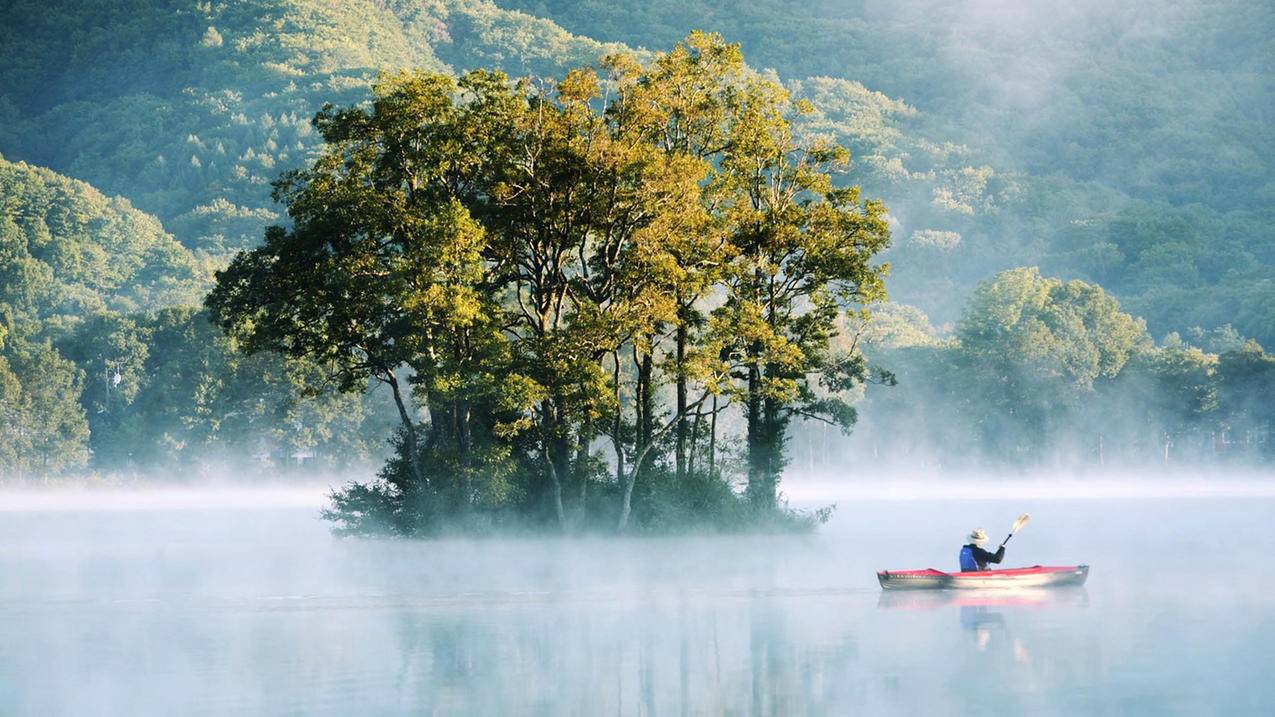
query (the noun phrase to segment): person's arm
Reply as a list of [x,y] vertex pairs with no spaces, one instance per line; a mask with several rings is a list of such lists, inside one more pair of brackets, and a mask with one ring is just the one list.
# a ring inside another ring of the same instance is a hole
[[992,553],[976,546],[974,549],[978,562],[998,564],[1002,562],[1005,552],[1005,546],[1001,545],[995,553]]

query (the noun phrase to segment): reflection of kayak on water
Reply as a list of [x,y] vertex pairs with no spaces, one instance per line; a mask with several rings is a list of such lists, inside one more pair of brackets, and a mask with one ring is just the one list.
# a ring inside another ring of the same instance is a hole
[[1036,566],[1025,568],[948,573],[934,569],[893,571],[881,571],[876,574],[883,590],[999,589],[1010,588],[1032,588],[1081,585],[1085,582],[1089,569],[1087,565],[1073,566]]
[[953,606],[964,609],[1028,608],[1070,605],[1086,605],[1089,597],[1083,587],[1076,586],[1069,588],[1027,588],[1004,590],[885,590],[880,593],[878,608],[889,610],[925,610]]

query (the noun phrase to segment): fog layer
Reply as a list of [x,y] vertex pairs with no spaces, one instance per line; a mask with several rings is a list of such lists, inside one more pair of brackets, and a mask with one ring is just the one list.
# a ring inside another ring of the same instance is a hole
[[[88,512],[78,497],[62,510],[54,500],[8,511],[0,525],[0,611],[5,627],[0,649],[0,712],[18,715],[305,714],[599,714],[705,713],[822,714],[867,711],[877,714],[1091,713],[1095,711],[1256,713],[1275,696],[1262,668],[1275,621],[1269,491],[1259,483],[1246,498],[1164,498],[1158,486],[1147,495],[1126,486],[1114,497],[1064,490],[1004,499],[994,482],[970,487],[956,500],[917,497],[930,490],[906,483],[864,486],[874,499],[840,499],[834,520],[817,535],[648,539],[371,541],[332,539],[312,507],[297,507],[297,497],[246,492],[214,509],[162,508],[136,494]],[[953,568],[965,533],[979,525],[996,537],[1025,509],[1035,518],[1008,546],[1008,565],[1089,563],[1092,577],[1081,591],[906,599],[882,598],[873,573],[877,569]],[[887,500],[901,487],[913,500]],[[252,501],[276,507],[245,511]]]

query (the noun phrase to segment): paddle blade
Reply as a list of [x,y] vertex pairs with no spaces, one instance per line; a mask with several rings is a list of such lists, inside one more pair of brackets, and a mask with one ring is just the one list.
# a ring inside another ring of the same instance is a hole
[[1027,513],[1022,513],[1013,524],[1011,531],[1011,534],[1017,532],[1029,522],[1031,516]]

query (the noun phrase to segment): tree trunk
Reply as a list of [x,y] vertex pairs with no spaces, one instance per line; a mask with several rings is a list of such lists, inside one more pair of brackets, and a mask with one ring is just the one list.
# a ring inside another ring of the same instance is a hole
[[561,483],[553,457],[551,456],[546,447],[546,451],[544,455],[551,482],[552,497],[554,502],[555,514],[560,527],[565,531],[566,527],[566,518],[562,500],[562,494]]
[[641,467],[654,444],[652,440],[641,451],[636,454],[631,471],[625,480],[620,515],[617,528],[622,532],[626,529],[631,511],[631,500],[634,487]]
[[404,428],[405,444],[414,483],[420,489],[427,488],[420,463],[418,438],[414,422],[407,407],[397,378],[393,370],[385,369],[386,382],[390,385],[400,418]]
[[583,526],[587,518],[587,502],[589,446],[593,438],[593,418],[586,418],[577,438],[576,452],[574,473],[578,482],[577,526]]
[[709,475],[715,475],[715,454],[717,433],[718,399],[714,394],[712,401],[712,413],[710,419],[710,431],[708,452]]
[[[777,488],[784,465],[784,448],[787,419],[783,413],[784,407],[774,398],[766,397],[759,401],[760,414],[758,421],[758,434],[755,446],[757,453],[754,460],[750,458],[750,469],[755,470],[755,474],[750,476],[750,480],[747,490],[751,502],[758,507],[770,509],[776,505]],[[775,369],[767,367],[768,372]]]
[[[640,360],[638,374],[638,414],[637,439],[635,443],[635,449],[639,455],[644,457],[649,454],[649,447],[652,441],[654,405],[653,388],[653,358],[651,353],[647,352]],[[642,473],[646,466],[646,460],[642,459],[635,459],[634,469],[637,474]]]
[[[654,432],[641,451],[636,454],[630,474],[624,482],[624,489],[620,517],[618,527],[621,532],[626,528],[631,509],[631,498],[640,467],[645,463],[648,455],[660,439],[668,433],[682,416],[676,415],[656,433]],[[698,409],[707,398],[707,393],[688,407]]]
[[686,475],[687,454],[686,439],[687,429],[685,417],[687,412],[687,388],[684,367],[687,334],[684,320],[677,325],[675,341],[676,381],[676,400],[677,422],[675,428],[675,477],[680,483]]
[[687,456],[687,465],[686,472],[687,476],[694,476],[695,470],[695,462],[698,442],[703,421],[703,414],[701,410],[697,410],[692,425]]
[[652,416],[654,408],[652,390],[653,360],[650,352],[640,356],[634,347],[634,360],[638,367],[635,391],[635,434],[634,457],[630,471],[623,481],[623,492],[621,509],[618,527],[620,531],[625,530],[630,516],[632,494],[637,480],[642,472],[653,444],[652,427]]
[[750,364],[748,371],[748,389],[746,405],[746,433],[748,472],[745,494],[751,502],[758,503],[760,495],[764,492],[763,484],[765,468],[765,459],[764,418],[762,414],[761,379],[759,368]]
[[618,350],[613,352],[614,366],[613,378],[616,404],[616,411],[613,428],[613,440],[616,457],[616,473],[617,479],[622,480],[625,475],[625,459],[622,435],[623,425],[623,413],[621,399],[621,370]]
[[540,409],[542,428],[542,452],[550,479],[550,491],[556,518],[560,527],[564,532],[567,528],[567,524],[562,495],[562,484],[558,468],[558,463],[561,458],[561,440],[557,433],[557,414],[551,400],[542,401]]
[[618,522],[618,531],[622,532],[626,530],[631,512],[631,499],[633,490],[636,480],[636,463],[634,469],[624,479],[621,509]]

